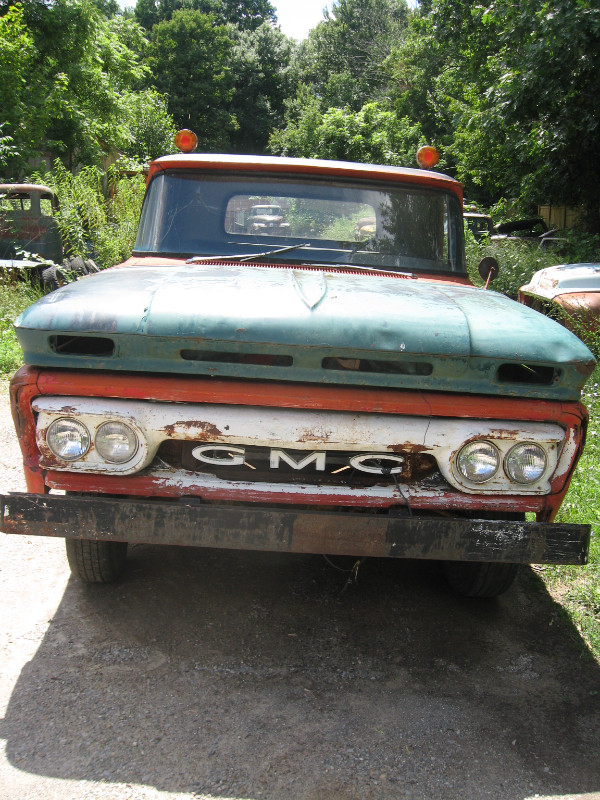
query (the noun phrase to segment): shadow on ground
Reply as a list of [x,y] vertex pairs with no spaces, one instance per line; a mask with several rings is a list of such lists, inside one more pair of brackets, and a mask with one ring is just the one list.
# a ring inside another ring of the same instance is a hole
[[519,799],[531,796],[600,791],[598,748],[600,729],[600,670],[532,572],[526,569],[513,590],[497,601],[467,601],[450,596],[432,564],[370,560],[360,567],[357,584],[342,591],[347,577],[317,557],[138,546],[132,550],[127,578],[115,586],[86,586],[71,580],[40,648],[21,673],[0,728],[11,764],[27,772],[60,778],[149,785],[167,791],[222,797],[309,800],[368,800],[372,798]]

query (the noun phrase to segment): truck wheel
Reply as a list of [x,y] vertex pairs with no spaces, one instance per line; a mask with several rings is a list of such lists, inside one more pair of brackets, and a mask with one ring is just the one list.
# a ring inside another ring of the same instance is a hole
[[82,581],[90,583],[107,583],[112,582],[119,578],[124,571],[128,544],[124,542],[105,541],[81,539],[66,539],[66,547],[67,557],[72,574]]
[[62,267],[67,271],[77,276],[83,276],[88,272],[83,258],[76,256],[72,256],[64,260]]
[[41,276],[42,288],[44,294],[48,294],[57,289],[62,285],[64,285],[64,280],[62,280],[57,268],[58,267],[52,266],[44,269]]
[[507,591],[513,583],[518,572],[519,564],[509,563],[469,562],[458,562],[446,561],[443,566],[446,579],[450,586],[456,594],[468,597],[495,597]]

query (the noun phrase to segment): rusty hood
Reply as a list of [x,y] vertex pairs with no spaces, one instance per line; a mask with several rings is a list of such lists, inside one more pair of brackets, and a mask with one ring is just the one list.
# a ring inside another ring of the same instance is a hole
[[223,263],[125,266],[94,274],[47,295],[21,314],[14,324],[28,364],[39,366],[191,374],[422,389],[564,399],[576,399],[595,362],[590,352],[573,334],[555,322],[499,294],[449,282],[322,269]]

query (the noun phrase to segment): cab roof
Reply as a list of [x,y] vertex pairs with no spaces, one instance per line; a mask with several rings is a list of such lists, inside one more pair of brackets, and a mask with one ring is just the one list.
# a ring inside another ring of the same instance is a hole
[[326,176],[339,179],[350,178],[386,182],[410,183],[453,192],[462,204],[462,185],[454,179],[442,173],[420,169],[337,161],[268,156],[216,154],[177,154],[157,159],[150,164],[148,180],[161,171],[174,169],[227,171],[232,172],[247,172],[267,174],[283,174],[305,176]]

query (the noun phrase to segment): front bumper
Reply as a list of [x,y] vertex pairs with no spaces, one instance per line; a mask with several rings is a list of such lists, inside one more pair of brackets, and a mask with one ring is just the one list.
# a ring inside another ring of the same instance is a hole
[[415,516],[401,514],[348,511],[314,511],[259,507],[221,506],[190,501],[146,501],[82,496],[14,494],[0,497],[0,530],[6,533],[140,543],[304,553],[442,560],[528,563],[586,564],[589,549],[590,525],[584,525]]

